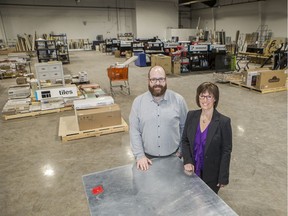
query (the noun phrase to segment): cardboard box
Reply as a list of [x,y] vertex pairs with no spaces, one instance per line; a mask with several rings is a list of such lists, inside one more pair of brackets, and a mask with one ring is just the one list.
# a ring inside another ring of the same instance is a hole
[[163,67],[166,73],[167,74],[171,74],[172,72],[172,65],[171,58],[170,56],[166,56],[161,54],[159,55],[152,55],[151,58],[151,67],[156,66],[154,65],[158,65],[162,67]]
[[285,87],[286,85],[287,73],[286,75],[285,70],[272,70],[270,71],[261,71],[259,72],[259,76],[257,76],[256,84],[256,88],[259,89],[265,89],[281,87]]
[[120,50],[115,50],[114,54],[116,58],[120,58],[121,56]]
[[178,75],[182,74],[181,73],[181,62],[179,61],[174,61],[173,64],[173,74]]
[[125,51],[125,55],[126,59],[128,59],[132,57],[132,51]]
[[256,86],[256,80],[258,75],[258,71],[245,71],[244,73],[245,81],[245,85],[248,86]]
[[111,105],[97,108],[82,110],[75,110],[75,113],[79,128],[79,131],[99,128],[112,126],[117,125],[121,125],[121,113],[119,105],[115,104]]
[[254,86],[255,88],[256,84],[257,77],[259,74],[259,72],[264,71],[269,71],[272,69],[270,68],[265,67],[261,68],[257,68],[249,69],[248,70],[243,72],[244,78],[244,84],[247,86],[251,86],[249,87]]
[[151,63],[151,67],[152,67],[156,65],[156,56],[158,55],[151,55],[151,61],[150,59]]

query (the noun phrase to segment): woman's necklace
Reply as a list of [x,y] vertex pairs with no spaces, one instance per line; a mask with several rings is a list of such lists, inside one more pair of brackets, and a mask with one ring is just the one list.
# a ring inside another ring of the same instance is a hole
[[213,111],[214,110],[205,110],[207,111],[202,110],[202,112],[200,118],[201,123],[205,124],[205,125],[210,123],[211,119],[212,119]]
[[201,120],[203,124],[209,123],[210,121],[210,120],[202,115],[201,116]]

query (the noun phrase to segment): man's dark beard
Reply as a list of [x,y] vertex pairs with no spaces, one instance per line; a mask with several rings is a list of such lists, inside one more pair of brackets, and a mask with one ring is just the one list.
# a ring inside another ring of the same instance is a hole
[[[164,95],[165,91],[166,93],[167,88],[167,84],[165,84],[165,86],[160,85],[156,85],[152,87],[149,85],[148,86],[149,90],[154,97],[158,97]],[[161,91],[159,92],[154,89],[155,88],[157,87],[161,88]]]

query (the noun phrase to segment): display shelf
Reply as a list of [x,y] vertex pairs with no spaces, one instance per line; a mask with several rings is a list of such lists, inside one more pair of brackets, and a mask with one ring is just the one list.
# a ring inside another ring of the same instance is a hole
[[133,53],[136,52],[144,52],[145,50],[144,42],[134,41],[135,42],[131,42],[131,49]]
[[127,41],[133,41],[134,37],[135,36],[131,33],[123,33],[125,34],[121,33],[119,34],[117,34],[117,36],[118,40]]
[[163,47],[163,45],[164,47],[163,42],[159,41],[160,42],[148,42],[148,44],[145,50],[145,53],[148,54],[157,54],[164,53]]
[[114,38],[115,39],[106,39],[105,42],[105,52],[108,53],[112,53],[112,51],[119,49],[120,43],[120,41]]
[[179,44],[177,43],[173,43],[169,42],[171,43],[164,43],[163,47],[165,54],[169,55],[169,54],[174,52],[178,50],[177,47],[178,49]]
[[131,41],[120,41],[119,47],[120,55],[120,56],[124,56],[126,55],[126,51],[131,51]]
[[70,63],[70,61],[68,47],[67,37],[66,34],[50,34],[50,38],[54,39],[55,41],[57,52],[57,60],[62,62],[63,64],[68,63]]
[[39,39],[35,41],[36,51],[38,59],[38,62],[43,62],[54,61],[58,59],[58,51],[56,47],[56,43],[55,40],[49,40]]
[[189,53],[189,65],[190,71],[208,70],[209,68],[209,56],[208,52],[197,52],[193,53]]

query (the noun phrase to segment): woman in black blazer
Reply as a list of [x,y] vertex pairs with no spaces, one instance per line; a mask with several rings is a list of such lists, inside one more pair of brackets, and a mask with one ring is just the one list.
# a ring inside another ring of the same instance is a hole
[[232,147],[232,132],[230,118],[223,115],[216,110],[219,99],[219,90],[216,84],[208,82],[204,82],[197,88],[196,103],[202,109],[188,112],[182,138],[182,152],[184,163],[184,172],[190,175],[194,172],[217,194],[221,186],[222,188],[229,183],[229,169]]

